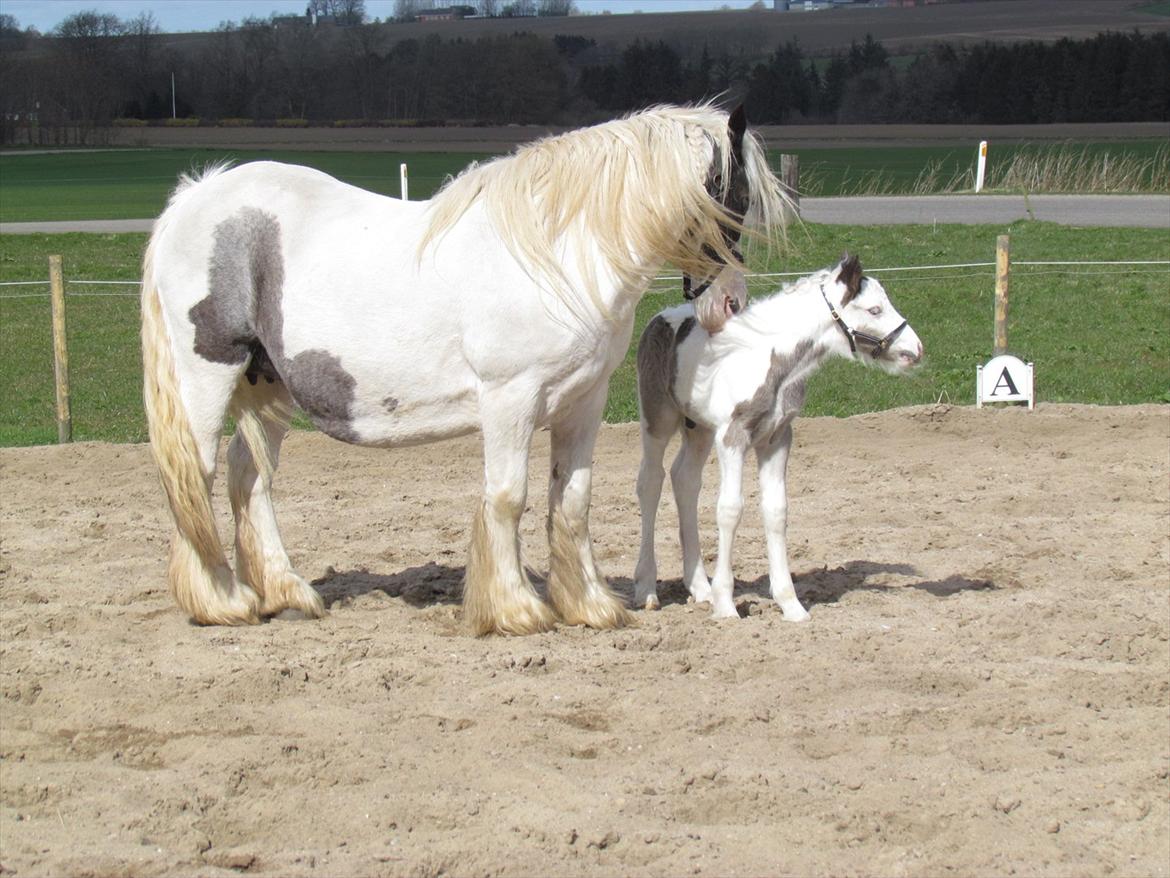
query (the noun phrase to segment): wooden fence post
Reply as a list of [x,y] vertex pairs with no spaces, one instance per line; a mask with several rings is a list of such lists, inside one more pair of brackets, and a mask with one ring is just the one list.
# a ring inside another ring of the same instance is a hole
[[786,195],[791,199],[792,209],[784,218],[784,222],[800,218],[799,157],[794,154],[781,154],[780,159],[780,181]]
[[1007,332],[1008,316],[1010,267],[1010,235],[1000,235],[997,239],[995,297],[994,356],[1007,354],[1008,344]]
[[68,369],[64,288],[62,269],[62,257],[58,255],[49,255],[49,262],[53,348],[56,394],[56,414],[59,444],[71,442],[72,431]]

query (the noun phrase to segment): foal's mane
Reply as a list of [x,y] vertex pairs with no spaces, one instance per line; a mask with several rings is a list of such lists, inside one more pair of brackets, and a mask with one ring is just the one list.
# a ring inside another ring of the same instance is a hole
[[[689,107],[659,106],[613,121],[538,140],[509,155],[471,166],[446,184],[431,202],[428,227],[420,245],[420,253],[453,225],[476,203],[482,203],[496,232],[533,277],[544,279],[572,309],[575,288],[559,258],[563,243],[594,243],[621,285],[642,289],[662,262],[670,262],[687,274],[701,278],[715,273],[722,263],[738,262],[724,240],[721,226],[739,225],[706,190],[707,171],[714,155],[726,187],[730,182],[731,147],[727,113],[707,104]],[[743,144],[745,170],[751,192],[750,222],[765,231],[783,227],[786,196],[768,167],[762,144],[749,132]],[[605,315],[596,292],[598,278],[583,246],[578,270],[593,304]]]

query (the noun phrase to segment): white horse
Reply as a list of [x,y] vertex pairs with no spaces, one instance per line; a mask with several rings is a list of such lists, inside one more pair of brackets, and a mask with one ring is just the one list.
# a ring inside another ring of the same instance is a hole
[[[287,607],[322,616],[322,598],[295,572],[280,538],[271,495],[272,477],[294,403],[322,431],[345,442],[384,447],[423,443],[483,430],[483,497],[475,513],[464,587],[465,616],[474,632],[532,633],[562,622],[604,628],[628,623],[628,612],[608,588],[595,562],[588,527],[592,455],[610,376],[629,345],[636,304],[665,260],[695,278],[709,278],[738,259],[733,248],[748,219],[765,229],[782,227],[786,199],[743,115],[708,106],[655,108],[627,118],[537,141],[511,155],[466,170],[428,202],[407,202],[371,194],[307,168],[262,162],[183,179],[155,225],[145,256],[142,294],[145,401],[152,444],[176,526],[168,577],[176,601],[197,623],[250,624]],[[549,606],[541,599],[521,568],[518,523],[526,502],[529,441],[538,426],[551,429]],[[234,573],[217,535],[210,492],[226,412],[239,422],[228,452],[228,489],[236,524]]]
[[[806,621],[808,614],[795,593],[788,564],[786,542],[787,508],[785,473],[793,436],[792,423],[803,405],[807,378],[830,356],[843,356],[899,374],[919,364],[923,354],[922,342],[890,302],[880,283],[863,275],[858,258],[846,256],[836,268],[820,271],[750,306],[713,335],[697,325],[691,305],[669,308],[650,320],[640,340],[637,355],[643,457],[637,485],[642,521],[641,547],[635,573],[635,605],[648,609],[658,609],[654,530],[664,477],[663,456],[674,433],[682,432],[681,446],[670,473],[678,512],[685,585],[696,601],[710,601],[714,618],[738,616],[733,600],[732,545],[742,512],[742,470],[748,447],[754,449],[758,460],[762,512],[766,531],[771,594],[787,620]],[[718,549],[714,579],[709,582],[700,553],[697,514],[702,468],[715,443],[721,479],[717,503]]]

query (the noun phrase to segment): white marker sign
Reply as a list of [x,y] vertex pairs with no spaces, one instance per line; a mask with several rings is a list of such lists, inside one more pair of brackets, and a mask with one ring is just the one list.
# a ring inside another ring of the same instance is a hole
[[1026,402],[1029,410],[1034,409],[1033,364],[1024,362],[1014,356],[1002,355],[994,358],[985,365],[977,367],[976,407],[982,407],[985,402]]

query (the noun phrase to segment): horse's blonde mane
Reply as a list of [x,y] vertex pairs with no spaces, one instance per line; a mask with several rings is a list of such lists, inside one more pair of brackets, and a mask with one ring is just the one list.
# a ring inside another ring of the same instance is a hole
[[[724,240],[720,226],[738,225],[704,187],[711,158],[721,161],[724,187],[730,182],[731,146],[727,113],[706,104],[692,107],[660,106],[617,120],[538,140],[508,156],[471,166],[446,184],[431,202],[428,225],[419,252],[440,237],[476,203],[482,203],[496,232],[533,277],[543,279],[572,308],[573,284],[558,257],[561,244],[592,241],[622,286],[644,287],[660,264],[668,262],[694,277],[708,277],[736,259]],[[786,196],[768,166],[762,145],[749,133],[744,140],[744,161],[752,197],[749,222],[765,231],[784,228]],[[581,246],[579,271],[590,296],[603,315],[593,266],[586,261],[587,248]]]

